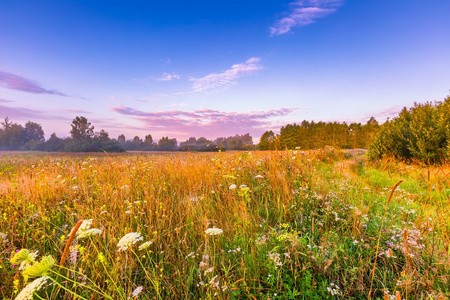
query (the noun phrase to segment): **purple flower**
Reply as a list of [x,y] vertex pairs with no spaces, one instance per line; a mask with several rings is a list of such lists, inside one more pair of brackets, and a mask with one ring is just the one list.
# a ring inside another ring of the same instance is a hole
[[387,242],[387,246],[389,247],[392,247],[393,245],[393,243],[391,242]]

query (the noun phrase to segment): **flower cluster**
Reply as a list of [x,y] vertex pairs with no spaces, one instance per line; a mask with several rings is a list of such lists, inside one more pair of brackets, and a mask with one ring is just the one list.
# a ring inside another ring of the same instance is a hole
[[139,233],[133,232],[127,234],[118,241],[117,247],[119,252],[128,250],[129,247],[135,244],[139,241],[142,241],[143,239],[142,235]]
[[205,230],[205,233],[212,236],[217,235],[219,235],[223,233],[223,230],[216,227],[212,227],[214,228],[207,228],[209,229]]

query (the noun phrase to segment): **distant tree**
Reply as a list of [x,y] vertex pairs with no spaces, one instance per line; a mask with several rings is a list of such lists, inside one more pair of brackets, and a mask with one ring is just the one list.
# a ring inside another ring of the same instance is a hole
[[29,121],[25,124],[24,130],[25,138],[26,142],[33,141],[45,141],[44,131],[43,130],[41,125],[37,123]]
[[158,142],[158,148],[159,150],[170,151],[176,150],[178,147],[177,142],[175,138],[170,139],[167,137],[162,137]]
[[146,135],[144,139],[144,144],[145,142],[146,146],[152,146],[153,144],[153,139],[151,134],[147,134],[149,135]]
[[271,130],[269,131],[264,132],[260,139],[259,148],[261,150],[272,150],[274,149],[275,135],[273,131]]
[[60,151],[64,151],[64,141],[60,138],[57,137],[55,133],[52,133],[50,137],[47,141],[44,149],[47,151],[54,151],[52,152]]
[[94,135],[94,126],[92,126],[90,122],[84,117],[79,117],[77,116],[72,122],[71,126],[72,128],[70,132],[72,139],[73,139],[79,142],[86,143],[90,141],[90,140]]
[[101,141],[106,141],[110,140],[109,135],[109,133],[102,129],[100,132],[96,133],[96,137]]
[[126,139],[124,135],[125,134],[122,134],[118,136],[118,142],[123,145],[124,144],[126,143]]
[[2,123],[0,121],[1,126],[0,131],[0,148],[7,150],[18,150],[26,143],[25,138],[25,134],[23,126],[16,123],[11,122],[7,116]]

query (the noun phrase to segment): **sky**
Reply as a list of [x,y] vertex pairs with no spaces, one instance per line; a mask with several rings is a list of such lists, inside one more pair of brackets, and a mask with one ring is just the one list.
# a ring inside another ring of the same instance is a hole
[[193,136],[211,139],[249,133],[257,140],[265,130],[278,131],[281,126],[305,120],[335,122],[366,122],[373,115],[380,123],[393,117],[405,106],[412,106],[415,102],[442,101],[449,95],[450,83],[450,0],[442,0],[197,0],[190,1],[168,0],[0,0],[0,120],[6,117],[19,124],[31,121],[41,124],[48,138],[53,131],[60,137],[69,136],[71,121],[77,116],[85,116],[95,127],[95,131],[106,130],[113,139],[122,133],[128,139],[149,134],[156,140],[164,136],[183,141]]

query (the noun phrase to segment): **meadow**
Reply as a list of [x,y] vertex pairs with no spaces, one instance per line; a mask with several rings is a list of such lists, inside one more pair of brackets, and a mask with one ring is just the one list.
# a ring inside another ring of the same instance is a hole
[[207,153],[95,154],[76,155],[58,154],[2,153],[0,159],[0,298],[5,299],[133,299],[447,299],[450,294],[450,254],[449,250],[450,208],[450,165],[434,166],[407,164],[390,158],[368,163],[363,154],[327,149],[312,151],[264,151]]

